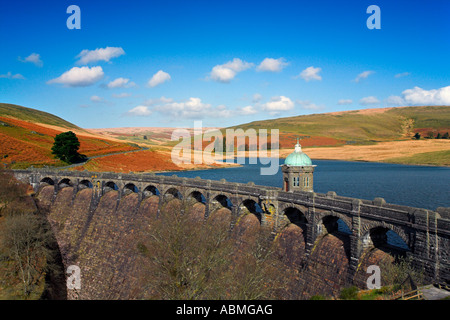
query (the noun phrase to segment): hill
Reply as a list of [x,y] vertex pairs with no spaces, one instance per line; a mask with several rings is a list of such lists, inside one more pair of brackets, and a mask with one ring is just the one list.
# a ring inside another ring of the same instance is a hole
[[10,118],[48,125],[57,126],[63,128],[72,129],[76,129],[83,130],[75,125],[63,119],[52,114],[34,109],[12,104],[0,103],[0,116]]
[[51,153],[51,149],[56,135],[67,131],[72,131],[76,133],[80,143],[80,147],[79,152],[89,157],[93,156],[135,150],[140,148],[136,145],[120,141],[104,138],[91,133],[63,119],[48,113],[33,109],[15,105],[2,103],[0,106],[0,157],[1,163],[8,164],[15,168],[24,168],[32,165],[38,167],[47,165],[54,166],[62,166],[66,164],[55,158]]
[[233,129],[240,128],[245,130],[249,128],[260,129],[280,129],[280,148],[287,148],[293,144],[296,136],[302,136],[302,146],[335,146],[349,144],[367,144],[380,141],[389,141],[405,139],[411,139],[416,131],[422,134],[430,132],[443,134],[450,130],[450,106],[423,106],[419,107],[403,107],[368,109],[288,117],[261,121],[256,121],[232,127]]

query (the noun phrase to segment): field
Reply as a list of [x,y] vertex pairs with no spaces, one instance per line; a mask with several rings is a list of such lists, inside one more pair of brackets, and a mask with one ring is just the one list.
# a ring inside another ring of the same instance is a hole
[[[450,131],[450,107],[438,107],[428,106],[369,109],[308,115],[253,122],[233,127],[230,129],[256,129],[279,130],[280,157],[284,158],[292,152],[298,137],[304,151],[313,159],[329,159],[355,161],[369,161],[426,165],[450,166],[450,139],[425,139],[431,135],[444,134]],[[210,168],[214,166],[188,164],[176,165],[171,161],[171,149],[179,141],[171,141],[172,133],[176,128],[155,128],[149,127],[94,129],[84,129],[51,114],[19,106],[0,103],[0,158],[3,164],[9,164],[14,168],[25,168],[31,166],[63,166],[67,164],[54,158],[51,151],[55,135],[70,130],[77,134],[80,141],[80,153],[88,157],[101,156],[75,168],[79,170],[129,172],[170,171]],[[421,133],[422,139],[416,140],[412,138],[416,132]],[[140,148],[145,147],[149,150],[126,153]],[[224,137],[226,128],[220,128]],[[203,148],[212,142],[203,142]],[[192,137],[194,129],[188,129]],[[245,144],[249,144],[248,138]]]
[[252,122],[233,127],[245,129],[251,128],[256,129],[278,129],[284,133],[290,133],[299,135],[327,137],[345,141],[352,144],[365,143],[369,141],[388,141],[412,138],[415,132],[419,132],[423,130],[444,133],[450,130],[450,107],[444,106],[427,106],[425,107],[408,107],[386,108],[368,109],[339,112],[307,115]]
[[145,150],[141,151],[123,154],[106,156],[101,158],[91,160],[86,164],[72,168],[71,170],[85,170],[99,172],[121,172],[125,173],[134,172],[152,172],[175,171],[201,169],[207,169],[228,166],[227,164],[223,165],[205,165],[183,164],[177,165],[172,162],[170,152],[158,150]]
[[[374,145],[347,146],[326,148],[305,148],[304,151],[313,159],[327,159],[353,161],[381,162],[405,164],[426,165],[450,166],[450,140],[436,140],[409,140],[401,141],[381,142]],[[280,154],[287,156],[289,150],[283,151]]]
[[[65,164],[62,161],[55,159],[51,153],[51,149],[56,135],[70,130],[76,133],[80,143],[80,147],[79,152],[89,157],[93,156],[135,150],[140,148],[138,146],[129,143],[107,139],[97,136],[66,121],[48,114],[41,115],[41,112],[36,111],[36,118],[47,123],[31,122],[30,118],[34,118],[29,108],[18,107],[14,108],[9,104],[7,109],[4,104],[0,104],[0,158],[2,163],[9,164],[14,168],[23,168],[31,165],[39,167],[47,165],[54,166],[60,166]],[[20,110],[24,112],[22,116]]]

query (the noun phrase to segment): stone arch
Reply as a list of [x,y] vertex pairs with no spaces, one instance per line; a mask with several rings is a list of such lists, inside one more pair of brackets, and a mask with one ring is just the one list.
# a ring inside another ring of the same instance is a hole
[[305,213],[301,209],[296,206],[285,206],[282,211],[283,216],[285,216],[289,222],[300,226],[300,225],[304,225],[308,223],[308,220]]
[[247,199],[243,200],[239,206],[239,211],[238,216],[240,217],[243,215],[250,213],[256,216],[261,225],[264,216],[262,207],[260,206],[258,202],[250,198]]
[[78,183],[79,189],[89,188],[93,188],[93,185],[91,181],[84,179],[86,180],[83,180]]
[[[224,194],[216,194],[212,199],[212,201],[213,205],[217,205],[214,207],[222,208],[226,208],[230,210],[231,212],[233,205],[233,204],[231,200],[230,201],[230,197]],[[215,208],[213,209],[218,209],[216,208]]]
[[123,188],[123,194],[138,193],[139,191],[138,187],[135,184],[131,183],[127,183]]
[[186,197],[185,197],[188,202],[194,201],[199,203],[206,204],[206,198],[202,192],[196,189],[191,189],[186,192]]
[[104,192],[106,193],[110,191],[118,191],[119,189],[119,188],[116,183],[112,181],[109,181],[104,184]]
[[333,211],[324,211],[318,212],[317,216],[317,232],[319,235],[322,234],[338,232],[342,234],[348,234],[348,235],[352,233],[352,224],[351,219],[347,216],[338,212]]
[[149,185],[145,187],[143,191],[144,197],[147,197],[155,195],[158,196],[160,195],[160,192],[157,186],[153,185]]
[[176,187],[169,187],[165,190],[164,194],[164,198],[168,200],[170,200],[174,198],[181,200],[183,199],[183,195],[182,194]]
[[49,177],[43,177],[45,178],[41,179],[40,184],[41,186],[48,185],[54,186],[55,184],[54,180]]
[[293,270],[300,268],[305,258],[305,252],[306,248],[308,227],[307,226],[308,221],[304,213],[295,205],[284,206],[284,207],[280,214],[277,231],[276,242],[279,257],[285,264],[288,269],[294,268]]
[[58,187],[60,188],[71,187],[73,186],[73,184],[70,179],[66,178],[61,179],[58,183]]
[[378,248],[382,248],[393,249],[403,251],[411,251],[408,239],[403,229],[387,224],[383,222],[374,222],[376,223],[367,224],[362,228],[362,232],[361,240],[363,248],[365,249],[373,247]]

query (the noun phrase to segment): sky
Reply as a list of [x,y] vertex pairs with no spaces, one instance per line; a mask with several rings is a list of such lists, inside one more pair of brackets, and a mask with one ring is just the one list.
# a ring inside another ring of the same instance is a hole
[[[450,105],[450,0],[404,1],[357,0],[353,1],[247,1],[243,0],[125,1],[0,1],[0,102],[20,105],[52,113],[83,128],[139,127],[194,127],[194,121],[202,121],[203,127],[225,127],[253,121],[308,114],[385,107],[427,105]],[[80,11],[67,10],[72,5],[76,5]],[[380,10],[367,10],[375,4]]]

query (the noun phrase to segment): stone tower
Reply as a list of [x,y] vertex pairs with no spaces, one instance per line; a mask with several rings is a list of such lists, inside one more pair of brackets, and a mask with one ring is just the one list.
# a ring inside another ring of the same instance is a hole
[[293,192],[294,191],[302,191],[313,192],[313,175],[314,169],[317,165],[312,165],[311,159],[303,152],[299,143],[298,138],[294,152],[289,155],[282,166],[283,180],[283,191]]

